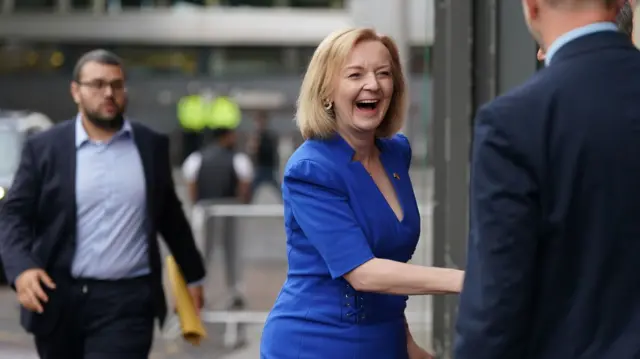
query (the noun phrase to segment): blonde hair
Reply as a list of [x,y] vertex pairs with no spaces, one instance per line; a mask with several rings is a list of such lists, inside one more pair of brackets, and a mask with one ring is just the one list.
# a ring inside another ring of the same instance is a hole
[[382,122],[376,131],[376,137],[391,137],[402,128],[407,104],[407,91],[397,46],[391,38],[386,36],[377,34],[372,28],[352,28],[332,33],[321,42],[315,51],[310,62],[302,83],[297,103],[296,120],[303,139],[331,137],[337,130],[336,120],[332,111],[325,108],[326,103],[329,99],[334,89],[335,80],[351,51],[356,45],[364,41],[379,41],[387,48],[391,56],[392,75],[394,86],[394,90],[389,107]]

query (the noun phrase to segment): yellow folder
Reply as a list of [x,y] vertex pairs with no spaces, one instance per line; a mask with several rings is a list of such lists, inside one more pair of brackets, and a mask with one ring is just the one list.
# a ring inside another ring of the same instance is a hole
[[183,338],[192,345],[199,345],[202,339],[206,338],[207,334],[205,329],[194,305],[186,284],[185,280],[173,256],[166,257],[167,269],[178,316],[181,326]]

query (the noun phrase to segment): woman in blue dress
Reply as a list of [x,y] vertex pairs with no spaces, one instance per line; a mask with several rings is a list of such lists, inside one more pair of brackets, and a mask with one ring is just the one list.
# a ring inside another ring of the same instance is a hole
[[462,286],[463,272],[455,269],[424,267],[407,263],[414,253],[420,233],[420,217],[409,174],[412,153],[407,138],[398,134],[405,114],[407,93],[396,46],[391,39],[368,29],[350,29],[332,34],[321,43],[314,54],[302,84],[298,103],[297,122],[305,141],[290,158],[286,166],[283,187],[284,217],[289,268],[287,278],[264,327],[261,345],[261,359],[422,359],[432,357],[412,341],[404,315],[408,295],[458,293]]

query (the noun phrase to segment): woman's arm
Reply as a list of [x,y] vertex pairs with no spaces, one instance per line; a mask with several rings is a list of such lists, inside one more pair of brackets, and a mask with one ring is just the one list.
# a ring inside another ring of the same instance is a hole
[[457,293],[461,292],[464,275],[463,271],[455,269],[419,266],[385,259],[373,258],[343,276],[358,291],[405,295],[446,294]]
[[462,286],[463,271],[452,269],[427,267],[375,258],[369,243],[356,219],[344,191],[344,185],[332,170],[312,160],[301,160],[289,164],[285,170],[283,198],[289,204],[290,212],[295,220],[292,224],[299,226],[309,242],[320,254],[327,266],[332,279],[344,277],[356,290],[403,295],[440,294],[459,293]]
[[[383,259],[373,258],[343,276],[356,290],[367,292],[374,292],[391,294],[406,295],[443,294],[459,293],[462,287],[464,272],[460,270],[434,267],[428,267]],[[410,144],[406,136],[397,134],[393,142],[399,151],[403,154],[407,168],[410,166],[412,155]]]

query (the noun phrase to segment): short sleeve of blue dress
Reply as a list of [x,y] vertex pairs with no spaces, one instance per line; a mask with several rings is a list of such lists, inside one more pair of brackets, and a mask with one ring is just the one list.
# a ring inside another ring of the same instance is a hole
[[311,244],[317,249],[328,268],[332,278],[338,278],[351,271],[374,257],[367,241],[359,225],[354,218],[352,210],[347,201],[347,197],[336,188],[339,179],[320,165],[311,160],[303,160],[291,166],[285,175],[284,183],[289,193],[288,197],[293,215],[297,223]]

